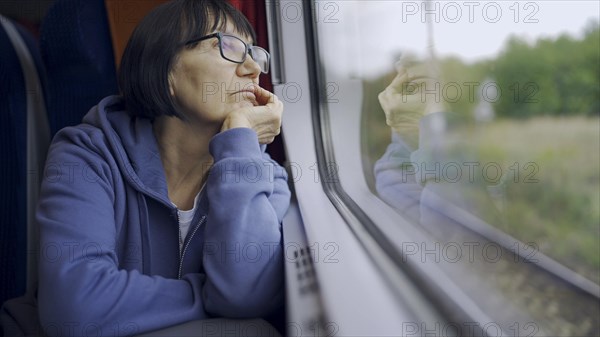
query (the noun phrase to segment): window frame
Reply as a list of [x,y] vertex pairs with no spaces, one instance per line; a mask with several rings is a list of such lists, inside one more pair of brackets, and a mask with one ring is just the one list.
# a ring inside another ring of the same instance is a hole
[[[401,301],[394,294],[392,285],[380,272],[348,226],[345,220],[327,197],[321,184],[316,181],[313,169],[319,163],[315,132],[313,126],[314,112],[319,109],[318,97],[315,92],[315,56],[312,44],[310,7],[298,0],[284,2],[288,6],[302,7],[302,21],[281,20],[281,31],[273,36],[281,36],[280,41],[282,60],[275,60],[281,67],[283,80],[274,86],[275,93],[285,104],[282,127],[286,152],[292,173],[289,179],[293,181],[296,196],[309,247],[313,247],[318,254],[313,267],[320,287],[319,297],[324,309],[324,320],[339,327],[335,335],[396,335],[403,329],[403,322],[415,322],[415,317],[424,317],[422,314],[415,316],[415,310],[420,305],[422,311],[430,310],[429,306],[407,277],[401,273],[398,281],[404,291],[405,298]],[[327,249],[330,243],[338,248],[332,256]],[[275,2],[276,11],[282,13],[280,2]],[[406,303],[420,303],[412,308]],[[324,173],[319,169],[319,178]],[[292,324],[296,318],[291,316]],[[333,260],[327,262],[327,256]]]
[[[434,239],[413,230],[416,228],[405,219],[400,219],[397,212],[370,192],[363,177],[345,178],[338,171],[335,165],[344,163],[335,155],[335,137],[330,127],[332,122],[327,102],[326,81],[319,56],[317,23],[310,14],[315,12],[315,1],[303,2],[304,45],[307,57],[303,64],[306,77],[299,88],[307,89],[310,94],[303,107],[311,112],[312,137],[302,136],[306,142],[302,146],[314,149],[322,191],[328,201],[328,217],[333,217],[331,206],[337,213],[336,226],[330,225],[340,231],[339,223],[341,219],[353,237],[352,247],[360,250],[366,260],[371,262],[382,280],[388,285],[388,290],[396,301],[404,301],[407,309],[417,316],[420,322],[427,321],[476,322],[481,330],[475,334],[485,334],[485,325],[493,320],[443,272],[439,265],[411,259],[398,249],[392,238],[399,238],[404,242],[418,242],[434,244]],[[561,264],[538,252],[532,262],[539,270],[568,283],[572,286],[595,297],[600,299],[600,287],[594,283],[581,277]],[[523,243],[445,201],[449,213],[457,214],[456,220],[468,225],[469,231],[510,250],[510,245]],[[301,135],[290,130],[299,129],[296,115],[288,118],[287,114],[302,114],[301,109],[291,111],[286,103],[287,113],[284,117],[284,126],[290,159],[295,160],[297,143],[291,140]],[[314,218],[308,215],[305,225],[309,241],[317,242],[328,235],[328,228],[316,227]],[[315,194],[315,188],[311,189],[311,194],[304,194],[305,184],[295,183],[303,216],[310,214],[316,203],[306,201]],[[421,294],[410,299],[405,288],[409,284]],[[284,49],[286,64],[293,64],[296,69],[299,62],[291,62],[290,51]],[[320,282],[330,283],[326,276],[332,275],[321,268]],[[276,87],[277,94],[285,97],[285,83]],[[291,80],[298,79],[287,66],[284,73]],[[284,32],[291,23],[282,22],[282,28]],[[344,181],[351,181],[352,185],[343,185]],[[526,259],[525,253],[521,252],[519,256]],[[331,297],[325,291],[323,297]],[[291,39],[298,43],[298,37]],[[325,200],[320,195],[319,202]],[[346,233],[345,240],[350,240]]]

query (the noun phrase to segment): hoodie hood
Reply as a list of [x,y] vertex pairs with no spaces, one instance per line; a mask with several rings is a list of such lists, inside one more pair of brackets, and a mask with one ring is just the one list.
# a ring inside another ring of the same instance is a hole
[[135,189],[157,200],[171,208],[174,207],[169,200],[166,179],[151,121],[148,119],[132,117],[125,110],[124,100],[119,96],[114,95],[104,98],[85,115],[82,122],[101,129],[105,136],[110,149],[114,154],[119,167],[124,174],[125,180]]

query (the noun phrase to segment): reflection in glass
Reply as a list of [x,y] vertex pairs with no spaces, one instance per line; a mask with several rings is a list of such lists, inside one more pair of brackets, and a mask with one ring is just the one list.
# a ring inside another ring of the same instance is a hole
[[[536,323],[537,335],[587,335],[600,333],[598,289],[600,278],[600,32],[597,3],[560,1],[531,3],[482,2],[471,8],[461,3],[432,2],[429,7],[420,2],[394,1],[338,1],[339,10],[337,23],[317,22],[320,56],[327,81],[338,83],[342,93],[346,83],[360,81],[362,90],[362,159],[365,178],[372,191],[398,212],[398,217],[410,219],[417,229],[430,234],[441,248],[456,244],[460,247],[473,247],[475,259],[460,258],[442,266],[449,275],[465,288],[474,301],[509,334],[514,335],[514,324],[522,324],[528,319]],[[492,245],[502,250],[497,259],[489,256]],[[434,30],[435,46],[427,34],[427,21]],[[585,290],[569,282],[584,279]],[[330,111],[344,110],[329,103]],[[344,131],[332,125],[332,133]],[[520,330],[518,336],[533,332]]]

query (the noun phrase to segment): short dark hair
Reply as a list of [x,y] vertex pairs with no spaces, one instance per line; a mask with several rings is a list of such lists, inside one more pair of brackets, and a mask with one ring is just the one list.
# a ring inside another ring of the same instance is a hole
[[186,121],[185,117],[178,111],[169,91],[169,74],[176,60],[178,53],[183,49],[186,41],[224,28],[230,20],[237,31],[251,38],[256,42],[256,34],[246,17],[225,0],[176,0],[159,6],[153,10],[141,21],[132,34],[125,49],[121,62],[118,77],[120,92],[124,99],[127,111],[134,116],[148,118],[152,120],[161,115],[175,116]]

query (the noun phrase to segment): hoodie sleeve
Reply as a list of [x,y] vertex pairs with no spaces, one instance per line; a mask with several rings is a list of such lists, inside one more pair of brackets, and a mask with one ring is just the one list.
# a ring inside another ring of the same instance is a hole
[[54,140],[49,152],[37,213],[37,219],[40,229],[39,289],[38,296],[40,321],[45,333],[49,335],[77,336],[90,334],[115,336],[136,334],[206,317],[201,291],[204,281],[204,274],[190,274],[180,280],[145,275],[135,270],[119,270],[119,257],[115,250],[116,240],[119,235],[116,223],[122,208],[115,205],[124,201],[116,199],[120,176],[114,173],[117,168],[100,146],[106,142],[102,135],[71,128],[60,132]]
[[[438,224],[450,221],[446,215],[441,213],[440,198],[492,223],[500,220],[496,210],[483,182],[480,164],[465,142],[451,136],[460,121],[455,114],[444,112],[435,112],[422,117],[419,123],[419,148],[413,151],[399,133],[392,131],[392,140],[383,156],[375,163],[374,172],[377,192],[384,201],[411,219],[426,225]],[[469,139],[469,134],[461,135],[461,139]]]
[[209,208],[205,232],[205,247],[210,246],[203,258],[206,281],[203,291],[205,300],[205,310],[210,314],[229,317],[254,317],[266,315],[282,304],[284,290],[281,221],[289,205],[290,193],[287,183],[287,175],[284,169],[266,155],[259,145],[257,135],[253,130],[245,128],[234,128],[216,135],[211,141],[210,149],[214,162],[207,184]]
[[392,132],[391,142],[388,146],[385,153],[376,163],[374,167],[375,181],[376,189],[380,197],[387,203],[413,220],[418,220],[420,216],[420,204],[421,194],[423,189],[418,180],[418,167],[415,163],[411,162],[411,149],[399,134]]

